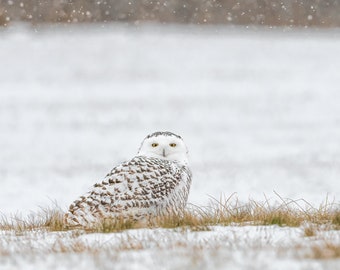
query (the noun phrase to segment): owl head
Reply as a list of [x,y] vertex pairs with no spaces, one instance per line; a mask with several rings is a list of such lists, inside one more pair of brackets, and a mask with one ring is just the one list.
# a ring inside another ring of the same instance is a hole
[[188,163],[188,151],[186,146],[184,143],[183,139],[179,136],[173,133],[169,132],[154,132],[146,137],[143,141],[139,150],[137,155],[139,155],[164,159],[166,160],[177,161],[185,165],[189,164]]

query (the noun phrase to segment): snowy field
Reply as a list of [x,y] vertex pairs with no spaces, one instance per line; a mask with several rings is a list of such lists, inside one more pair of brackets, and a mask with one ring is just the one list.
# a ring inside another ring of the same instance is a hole
[[[326,240],[330,243],[340,243],[340,233],[332,231],[322,233],[310,239],[303,236],[303,231],[299,228],[284,228],[268,226],[251,226],[239,227],[230,226],[226,227],[216,227],[211,231],[201,232],[171,231],[163,229],[141,229],[112,234],[75,234],[71,232],[65,233],[32,233],[20,236],[11,233],[1,234],[3,248],[6,244],[11,246],[10,255],[0,257],[0,269],[89,269],[133,269],[138,270],[157,269],[222,269],[266,269],[285,270],[304,269],[309,270],[324,269],[335,270],[339,269],[339,260],[325,258],[321,260],[314,259],[315,249],[328,250],[319,239]],[[72,252],[65,252],[65,250],[72,250]]]
[[[249,199],[274,201],[278,199],[273,190],[285,198],[296,199],[302,198],[317,207],[326,200],[340,204],[340,30],[256,30],[183,27],[134,27],[122,26],[30,29],[21,26],[0,31],[0,212],[7,216],[17,213],[26,214],[57,203],[63,210],[76,198],[104,176],[116,164],[133,157],[146,134],[159,130],[169,130],[181,135],[188,145],[194,177],[189,202],[198,205],[207,205],[211,197],[229,196],[234,193],[243,202]],[[154,238],[162,235],[178,241],[187,236],[194,247],[183,252],[169,240],[169,250],[151,244],[138,250],[112,254],[105,252],[92,257],[85,254],[51,254],[44,260],[45,254],[37,252],[34,260],[23,252],[30,244],[23,234],[20,238],[25,245],[17,252],[22,260],[16,260],[13,254],[0,260],[0,269],[39,269],[56,268],[55,261],[61,262],[59,269],[69,269],[80,260],[79,269],[112,269],[112,261],[116,257],[117,269],[180,269],[189,266],[193,269],[300,269],[340,269],[339,261],[315,261],[302,254],[290,254],[289,246],[306,241],[299,229],[271,227],[215,228],[209,232],[179,234],[140,230],[114,235],[89,235],[81,236],[82,241],[104,245],[132,233],[143,242],[144,233]],[[48,248],[54,240],[53,235],[37,234],[35,244]],[[10,234],[3,232],[0,250],[7,244],[16,250],[16,242]],[[339,245],[339,231],[334,231],[331,237]],[[201,241],[195,253],[195,241]],[[234,242],[235,232],[241,240]]]

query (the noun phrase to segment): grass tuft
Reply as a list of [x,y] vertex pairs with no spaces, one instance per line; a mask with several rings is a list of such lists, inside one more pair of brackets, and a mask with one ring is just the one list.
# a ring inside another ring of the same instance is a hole
[[[340,229],[340,212],[339,205],[334,203],[329,203],[327,199],[325,203],[316,208],[302,199],[298,200],[284,199],[276,193],[279,199],[272,203],[267,198],[262,202],[250,200],[246,203],[240,203],[233,193],[230,197],[222,197],[218,200],[212,197],[209,206],[201,207],[190,205],[182,214],[172,214],[151,218],[142,222],[137,222],[133,220],[113,219],[105,218],[89,228],[79,228],[91,232],[99,232],[106,233],[117,232],[130,229],[142,228],[179,228],[188,229],[194,231],[208,231],[210,226],[227,226],[231,224],[246,225],[272,225],[296,227],[306,224],[325,225],[330,229]],[[8,218],[4,216],[0,217],[0,230],[9,230],[14,231],[18,234],[28,231],[42,229],[48,231],[53,231],[72,230],[76,228],[68,226],[62,222],[64,213],[56,206],[53,208],[42,209],[39,213],[33,213],[24,219],[18,215]],[[304,236],[313,236],[315,233],[315,226],[304,227]]]
[[63,231],[65,228],[63,220],[63,217],[64,213],[59,209],[47,209],[43,210],[44,215],[45,214],[43,218],[43,227],[47,228],[50,231]]
[[308,225],[304,228],[304,236],[307,237],[312,237],[316,236],[317,232],[317,229],[315,225],[310,224]]
[[163,216],[157,217],[153,220],[152,221],[150,225],[153,227],[170,228],[187,228],[193,231],[208,231],[210,230],[208,226],[213,224],[209,224],[208,220],[206,220],[206,216],[200,216],[199,214],[191,212],[192,211],[185,211],[184,213],[178,214],[171,214]]
[[94,247],[90,247],[83,241],[78,239],[76,240],[71,241],[68,243],[66,243],[59,239],[53,245],[51,249],[52,252],[55,253],[83,253],[87,251],[91,251],[92,253],[99,252],[97,251],[99,250]]
[[339,210],[335,212],[334,213],[331,220],[332,224],[336,226],[336,230],[337,228],[339,231],[340,227],[340,210]]
[[325,243],[321,245],[317,245],[317,244],[311,247],[311,251],[308,255],[307,257],[314,259],[322,259],[326,260],[331,259],[336,259],[340,258],[340,245],[332,243],[326,242]]
[[64,230],[63,217],[64,214],[60,208],[56,206],[57,207],[51,208],[42,209],[38,212],[33,212],[24,218],[20,215],[13,215],[9,217],[2,215],[0,219],[0,229],[5,231],[9,230],[14,231],[18,234],[22,233],[26,231],[30,231],[42,229],[49,231],[60,231]]
[[106,218],[104,219],[103,219],[92,228],[89,229],[89,231],[105,233],[118,232],[125,230],[131,229],[135,229],[143,227],[139,222],[135,221],[132,219],[125,220],[122,218],[114,219]]

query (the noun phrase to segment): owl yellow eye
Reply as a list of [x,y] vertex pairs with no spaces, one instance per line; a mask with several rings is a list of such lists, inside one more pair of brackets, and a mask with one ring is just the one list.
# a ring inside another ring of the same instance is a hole
[[177,146],[176,143],[170,143],[169,145],[172,147],[176,147]]
[[152,143],[151,146],[153,147],[157,147],[158,145],[158,143]]

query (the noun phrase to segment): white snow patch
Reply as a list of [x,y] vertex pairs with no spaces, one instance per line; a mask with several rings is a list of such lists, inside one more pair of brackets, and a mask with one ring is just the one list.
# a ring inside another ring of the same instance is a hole
[[[72,235],[72,232],[62,233],[26,233],[20,236],[6,232],[2,232],[0,243],[1,249],[12,250],[2,258],[0,264],[5,267],[11,265],[13,269],[45,269],[49,267],[61,269],[108,269],[112,266],[116,269],[174,269],[224,269],[228,268],[239,269],[249,268],[254,269],[272,269],[274,264],[276,269],[302,269],[306,268],[313,269],[324,269],[323,267],[335,267],[340,260],[309,260],[308,256],[312,244],[320,240],[320,245],[325,241],[336,244],[340,244],[340,234],[337,230],[324,232],[315,238],[303,237],[303,228],[282,228],[275,226],[230,226],[228,227],[211,227],[211,231],[205,232],[194,232],[183,230],[155,229],[144,229],[125,231],[121,233]],[[56,251],[60,244],[67,246],[77,241],[98,251],[64,252]]]

